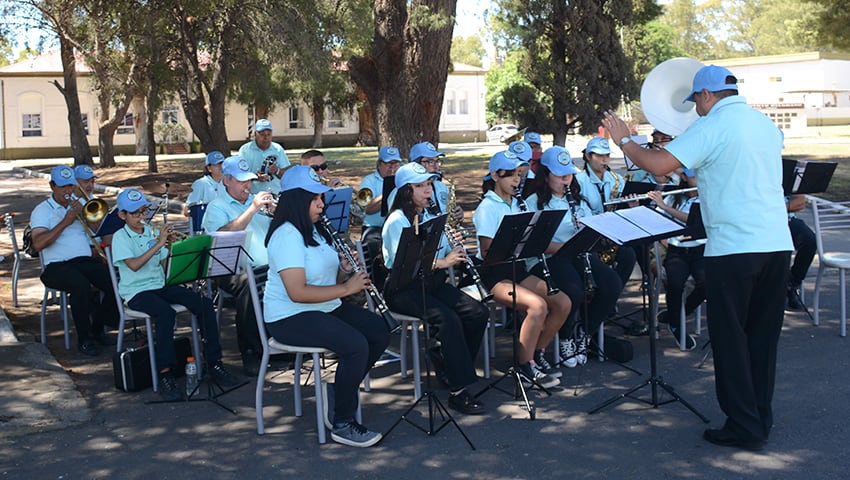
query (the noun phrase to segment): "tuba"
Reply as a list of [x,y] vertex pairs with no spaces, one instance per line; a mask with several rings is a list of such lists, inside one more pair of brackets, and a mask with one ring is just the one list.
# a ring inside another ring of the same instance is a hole
[[688,58],[680,57],[668,60],[656,66],[647,76],[642,86],[640,97],[642,110],[648,121],[657,129],[673,136],[677,136],[684,132],[698,117],[694,102],[684,102],[685,98],[691,93],[693,79],[698,70],[704,66],[701,62]]

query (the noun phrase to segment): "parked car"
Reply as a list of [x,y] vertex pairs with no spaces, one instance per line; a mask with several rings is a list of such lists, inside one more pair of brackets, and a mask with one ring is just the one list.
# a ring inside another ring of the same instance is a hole
[[497,141],[503,143],[509,137],[517,133],[518,129],[516,125],[510,124],[498,124],[493,126],[487,130],[487,142],[493,142]]

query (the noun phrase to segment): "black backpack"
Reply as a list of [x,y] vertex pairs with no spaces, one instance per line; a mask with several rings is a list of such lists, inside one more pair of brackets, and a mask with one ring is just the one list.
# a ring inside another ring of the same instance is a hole
[[32,241],[32,230],[31,225],[28,224],[24,229],[22,235],[22,248],[25,253],[29,256],[33,258],[37,258],[40,254],[34,249]]

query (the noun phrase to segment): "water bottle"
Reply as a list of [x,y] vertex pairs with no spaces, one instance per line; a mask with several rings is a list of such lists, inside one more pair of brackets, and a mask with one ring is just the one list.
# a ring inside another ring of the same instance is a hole
[[197,366],[195,362],[195,358],[190,356],[191,357],[187,357],[187,361],[185,367],[186,387],[186,396],[188,397],[192,395],[196,391],[198,384],[198,373]]

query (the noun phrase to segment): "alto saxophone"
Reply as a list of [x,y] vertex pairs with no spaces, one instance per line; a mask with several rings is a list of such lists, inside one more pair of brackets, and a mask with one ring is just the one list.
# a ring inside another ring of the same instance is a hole
[[[615,244],[609,248],[598,253],[601,261],[606,264],[613,265],[617,255],[619,246]],[[610,193],[609,200],[613,200],[620,197],[621,177],[610,169],[610,167],[606,167],[608,171],[615,178],[615,183]],[[616,208],[613,206],[609,206],[607,211],[612,211]],[[605,202],[603,197],[603,207]]]

